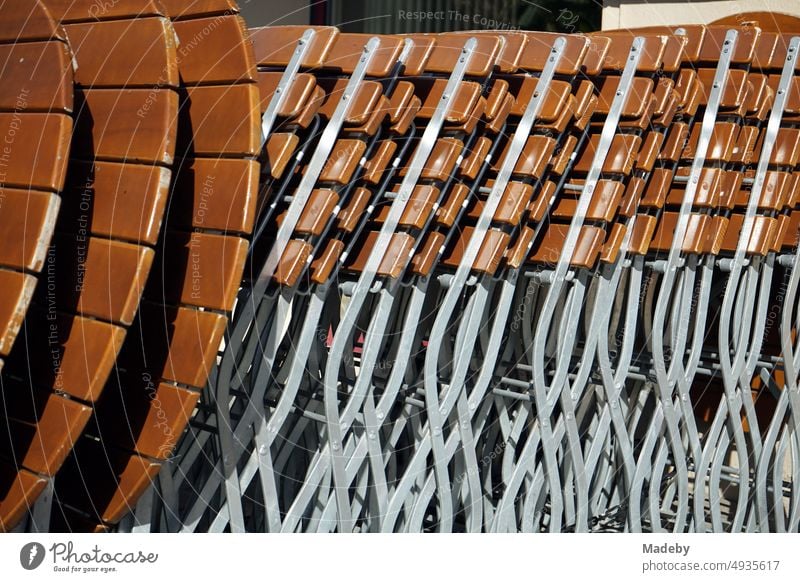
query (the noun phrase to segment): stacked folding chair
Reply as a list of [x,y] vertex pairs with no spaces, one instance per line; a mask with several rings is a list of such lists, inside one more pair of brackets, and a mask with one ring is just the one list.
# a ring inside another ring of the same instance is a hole
[[11,531],[376,532],[798,531],[800,524],[800,361],[797,332],[800,133],[799,24],[736,21],[579,35],[513,31],[367,36],[325,27],[286,26],[247,30],[233,0],[166,0],[162,2],[14,1],[0,12],[0,305],[0,529]]

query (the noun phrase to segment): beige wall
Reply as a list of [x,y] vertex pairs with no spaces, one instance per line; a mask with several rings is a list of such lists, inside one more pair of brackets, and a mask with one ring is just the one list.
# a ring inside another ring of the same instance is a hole
[[800,0],[700,0],[686,1],[664,0],[605,0],[602,18],[602,29],[630,28],[642,26],[685,24],[704,24],[728,16],[743,12],[766,11],[780,12],[800,16]]
[[249,27],[256,27],[270,25],[308,24],[310,19],[309,8],[310,0],[239,0],[241,11]]

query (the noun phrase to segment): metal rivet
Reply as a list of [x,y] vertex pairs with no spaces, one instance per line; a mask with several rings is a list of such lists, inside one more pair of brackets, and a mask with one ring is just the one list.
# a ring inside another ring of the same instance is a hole
[[268,448],[265,444],[261,444],[259,448],[259,454],[263,456],[266,456],[268,452],[269,449]]

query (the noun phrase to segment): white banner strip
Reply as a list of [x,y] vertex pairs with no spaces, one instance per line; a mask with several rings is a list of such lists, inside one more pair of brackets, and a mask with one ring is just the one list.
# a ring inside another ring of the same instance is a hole
[[353,582],[357,580],[420,582],[435,579],[490,582],[523,578],[531,580],[717,580],[728,582],[739,580],[797,580],[800,573],[800,540],[797,535],[759,534],[652,535],[648,534],[430,535],[263,535],[259,534],[179,535],[60,535],[0,534],[0,580],[77,580],[88,579],[145,582],[157,580],[235,582],[242,580],[309,580]]

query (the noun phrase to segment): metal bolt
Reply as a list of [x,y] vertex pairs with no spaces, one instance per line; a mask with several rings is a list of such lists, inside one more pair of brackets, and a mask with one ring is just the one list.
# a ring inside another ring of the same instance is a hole
[[265,444],[261,444],[259,448],[259,454],[263,456],[266,456],[268,452],[268,448]]

